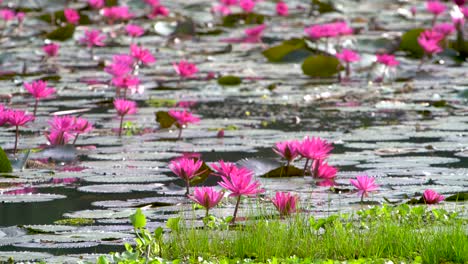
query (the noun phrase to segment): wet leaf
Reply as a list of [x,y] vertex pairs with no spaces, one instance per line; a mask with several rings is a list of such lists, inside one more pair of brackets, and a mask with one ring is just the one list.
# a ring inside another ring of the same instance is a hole
[[140,208],[138,208],[135,213],[130,216],[130,220],[132,224],[135,229],[142,228],[144,228],[146,225],[146,218],[144,214],[142,212]]
[[223,76],[218,79],[218,84],[227,86],[231,86],[238,85],[242,83],[242,79],[239,77],[231,75],[226,75],[228,76]]
[[408,52],[412,57],[420,58],[424,55],[424,51],[419,44],[417,40],[419,36],[426,29],[422,28],[417,28],[410,30],[403,34],[400,44],[399,48],[400,50]]
[[156,117],[156,122],[158,122],[160,126],[160,127],[164,129],[169,128],[176,123],[176,119],[169,115],[167,111],[159,111],[155,113]]
[[337,11],[333,4],[333,2],[329,1],[316,0],[312,0],[312,4],[314,5],[314,9],[318,11],[318,12],[322,14],[325,13]]
[[456,202],[461,201],[467,201],[468,199],[468,193],[466,192],[460,192],[446,198],[445,201],[452,201]]
[[285,41],[281,44],[270,48],[262,52],[263,55],[271,62],[278,62],[282,61],[285,56],[295,51],[302,49],[306,47],[306,45],[303,39],[299,39],[295,38],[293,39],[287,40]]
[[303,74],[313,77],[331,77],[335,75],[341,71],[342,67],[338,59],[334,57],[323,55],[318,55],[314,56],[310,56],[303,62],[302,67]]
[[224,17],[223,20],[223,26],[228,27],[233,27],[241,21],[248,25],[253,24],[260,24],[264,23],[265,17],[265,16],[260,14],[254,13],[234,13],[236,14],[231,14]]
[[61,219],[54,222],[54,224],[61,225],[82,226],[85,225],[89,225],[94,224],[95,221],[93,219],[83,218],[68,218],[66,219]]
[[46,38],[51,40],[64,41],[69,39],[73,37],[75,30],[75,26],[71,24],[67,24],[66,26],[62,27],[60,27],[51,32],[46,35]]
[[269,178],[280,177],[285,177],[302,176],[303,172],[303,170],[291,165],[287,168],[285,167],[287,166],[282,166],[266,173],[266,174],[260,176],[263,177]]
[[12,172],[12,168],[11,163],[3,149],[0,146],[0,173],[10,173]]
[[155,98],[150,98],[150,99],[145,102],[149,105],[149,106],[158,108],[163,107],[173,107],[176,105],[177,101],[173,99]]
[[202,165],[200,168],[197,172],[197,173],[204,172],[199,175],[195,177],[190,181],[190,185],[193,186],[203,183],[213,171],[211,169],[204,161]]

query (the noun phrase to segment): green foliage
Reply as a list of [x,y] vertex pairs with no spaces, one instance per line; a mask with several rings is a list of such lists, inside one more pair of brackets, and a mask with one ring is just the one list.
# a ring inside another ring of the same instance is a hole
[[0,146],[0,173],[10,173],[12,172],[12,168],[11,163],[3,149]]
[[130,216],[130,219],[132,224],[135,229],[142,228],[144,228],[146,225],[146,218],[144,214],[142,212],[140,208],[138,208],[135,213]]
[[149,106],[158,108],[161,107],[173,107],[176,105],[177,101],[173,99],[152,98],[151,98],[145,102],[149,105]]
[[282,61],[285,56],[295,51],[306,48],[306,45],[304,39],[303,39],[294,38],[289,40],[283,41],[280,45],[274,46],[262,52],[263,55],[271,62],[278,62]]
[[265,19],[265,16],[260,14],[254,13],[234,13],[236,14],[231,14],[223,17],[223,26],[228,27],[233,27],[241,21],[243,21],[245,25],[258,24],[263,24]]
[[308,57],[303,63],[302,66],[302,70],[304,74],[313,77],[331,77],[335,75],[341,71],[343,67],[341,65],[338,59],[335,57],[323,55],[317,55]]
[[303,170],[291,165],[286,169],[286,166],[282,166],[273,170],[270,171],[260,176],[263,177],[269,178],[280,177],[286,177],[299,176],[303,176]]
[[160,127],[164,129],[169,128],[176,123],[176,119],[169,115],[170,114],[166,111],[159,111],[155,113],[156,118],[156,122],[158,122],[160,126]]
[[175,217],[177,218],[169,218],[166,224],[167,228],[168,228],[173,231],[176,232],[180,230],[180,224],[181,218],[179,217]]
[[46,35],[46,38],[51,40],[64,41],[69,39],[73,37],[75,30],[75,26],[71,24],[67,24],[67,25],[58,28],[54,30]]
[[313,5],[315,10],[317,10],[320,14],[337,11],[335,7],[334,6],[332,1],[313,0],[312,1],[312,5]]
[[131,121],[128,121],[124,122],[122,127],[125,132],[125,135],[129,136],[136,135],[142,132],[142,129],[138,126],[132,122]]
[[219,85],[227,86],[231,86],[238,85],[242,83],[242,79],[239,77],[231,75],[226,75],[226,76],[219,77],[217,81]]
[[[54,12],[53,19],[54,17],[54,21],[52,21],[52,15],[50,14],[43,14],[37,18],[46,22],[51,23],[53,22],[56,25],[60,25],[65,22],[67,22],[67,21],[64,14],[64,10],[61,10]],[[81,25],[87,25],[91,24],[91,22],[88,16],[80,13],[80,18],[78,22]]]
[[456,202],[461,201],[467,201],[468,199],[468,193],[466,192],[460,192],[446,198],[445,201],[452,201]]
[[201,167],[200,168],[197,172],[198,175],[190,180],[190,184],[191,186],[195,186],[204,182],[213,171],[211,169],[205,162],[203,162]]
[[54,222],[54,224],[61,225],[68,225],[77,226],[90,225],[95,223],[96,222],[92,219],[84,218],[69,218],[65,219],[61,219]]
[[419,44],[417,40],[420,35],[426,29],[422,28],[416,28],[410,30],[403,34],[400,44],[399,48],[400,50],[408,52],[411,56],[418,58],[420,58],[424,55],[424,51]]

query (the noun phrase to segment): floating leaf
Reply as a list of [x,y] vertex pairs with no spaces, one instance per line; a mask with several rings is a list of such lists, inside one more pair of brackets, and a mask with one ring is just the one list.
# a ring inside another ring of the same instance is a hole
[[12,172],[12,168],[11,163],[3,149],[0,146],[0,173],[10,173]]
[[218,79],[218,84],[228,86],[238,85],[242,83],[242,79],[239,77],[231,75],[226,75],[228,76],[223,76]]
[[65,219],[61,219],[53,222],[55,223],[53,224],[62,225],[81,226],[86,225],[90,225],[95,223],[94,219],[84,218],[69,218]]
[[322,14],[325,13],[337,11],[333,4],[333,2],[329,1],[313,0],[312,0],[312,4],[314,5],[315,10]]
[[[64,10],[62,10],[54,12],[54,21],[52,21],[52,17],[51,14],[43,14],[37,18],[46,22],[51,23],[53,22],[54,24],[59,25],[63,23],[63,22],[67,22],[66,18],[64,14]],[[91,22],[88,16],[80,13],[80,18],[78,22],[81,25],[87,25],[91,24]]]
[[130,220],[132,224],[135,229],[142,228],[144,228],[146,225],[146,218],[144,214],[142,212],[140,208],[138,208],[135,213],[130,216]]
[[253,24],[261,24],[265,21],[265,16],[260,14],[252,13],[235,13],[237,14],[232,14],[228,15],[223,18],[223,26],[228,27],[232,27],[239,23],[241,21],[248,25]]
[[172,107],[176,105],[177,101],[173,99],[155,98],[150,98],[150,99],[145,102],[149,105],[149,106],[158,108],[161,107]]
[[293,39],[287,40],[285,41],[281,44],[270,48],[262,52],[263,55],[271,62],[278,62],[282,60],[285,56],[295,51],[302,49],[306,47],[306,45],[303,39],[299,39],[295,38]]
[[170,114],[166,111],[159,111],[155,113],[156,117],[156,122],[158,122],[159,123],[161,128],[165,128],[163,129],[169,128],[176,123],[176,119],[169,115]]
[[399,48],[400,50],[408,52],[411,56],[418,58],[420,58],[424,55],[424,51],[419,44],[417,40],[420,35],[426,29],[422,28],[417,28],[408,31],[402,36]]
[[282,166],[273,170],[272,170],[261,176],[262,177],[272,178],[275,177],[283,177],[302,176],[303,174],[303,170],[291,165],[287,168],[285,167],[287,166]]
[[303,73],[311,77],[330,77],[340,72],[342,67],[338,59],[334,57],[323,55],[318,55],[314,56],[311,56],[306,59],[302,65]]
[[205,162],[203,162],[201,167],[200,168],[197,172],[197,173],[204,172],[199,175],[195,177],[190,180],[190,185],[193,186],[197,185],[204,182],[213,171],[211,169]]
[[463,201],[467,201],[468,199],[468,193],[466,192],[460,192],[446,198],[445,201],[456,201],[454,202]]
[[69,39],[73,37],[75,30],[75,26],[71,24],[68,24],[63,27],[58,28],[51,32],[46,35],[46,38],[51,40],[64,41]]

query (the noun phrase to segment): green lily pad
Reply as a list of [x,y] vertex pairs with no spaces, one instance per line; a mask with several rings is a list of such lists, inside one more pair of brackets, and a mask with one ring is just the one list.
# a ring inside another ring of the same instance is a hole
[[46,38],[51,40],[64,41],[69,39],[73,37],[75,30],[75,26],[71,24],[68,24],[63,27],[60,27],[54,30],[46,35]]
[[11,163],[3,149],[0,146],[0,173],[10,173],[12,172],[12,168]]
[[195,177],[190,181],[190,185],[193,186],[203,183],[213,171],[211,169],[204,161],[202,165],[200,168],[197,172],[197,173],[204,172]]
[[177,101],[173,99],[155,98],[150,98],[150,99],[145,102],[149,105],[149,106],[158,108],[161,107],[172,107],[176,105]]
[[158,122],[160,126],[160,127],[164,129],[169,128],[176,123],[176,119],[169,115],[170,114],[166,111],[159,111],[155,113],[156,117],[156,122]]
[[286,166],[282,166],[278,168],[272,170],[263,175],[260,176],[262,177],[270,178],[279,177],[285,177],[302,176],[303,172],[303,170],[291,165],[290,165],[287,170],[287,173],[286,170]]
[[[51,14],[43,14],[37,18],[46,22],[50,23],[54,22],[54,24],[59,25],[63,22],[67,22],[67,21],[64,14],[64,10],[59,10],[61,11],[56,11],[54,14],[54,21],[52,21],[52,17]],[[88,16],[80,13],[79,12],[80,18],[78,22],[81,25],[87,25],[91,24],[91,22]]]
[[315,10],[316,10],[321,14],[325,13],[334,12],[338,10],[334,7],[333,2],[329,1],[313,0],[312,0],[312,4],[314,5]]
[[424,51],[419,44],[417,40],[420,35],[426,29],[422,28],[416,28],[410,30],[403,34],[400,44],[399,48],[400,50],[408,52],[411,56],[418,58],[420,58],[424,55]]
[[292,38],[294,39],[287,40],[285,41],[279,45],[270,48],[262,52],[263,55],[271,62],[278,62],[282,61],[285,56],[295,51],[305,48],[306,46],[304,39]]
[[303,73],[311,77],[330,77],[338,73],[343,69],[338,59],[334,57],[323,55],[316,55],[308,57],[303,63],[302,66]]
[[234,13],[236,14],[231,14],[224,17],[223,20],[223,26],[228,27],[233,27],[241,21],[243,21],[245,25],[257,24],[261,24],[265,21],[265,16],[260,14],[254,13]]
[[218,84],[227,86],[231,86],[238,85],[242,83],[242,79],[239,77],[231,75],[226,75],[228,76],[223,76],[218,79]]
[[95,223],[95,221],[94,219],[82,218],[68,218],[66,219],[61,219],[54,222],[54,224],[61,225],[82,226],[85,225],[90,225]]
[[459,192],[461,193],[457,193],[446,198],[445,201],[456,201],[454,202],[463,201],[467,201],[468,199],[468,193],[464,192]]

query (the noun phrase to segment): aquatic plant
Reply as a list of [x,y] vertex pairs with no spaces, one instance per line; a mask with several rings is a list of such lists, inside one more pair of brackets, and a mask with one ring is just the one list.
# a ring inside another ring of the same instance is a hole
[[51,43],[43,46],[42,48],[45,54],[49,57],[54,57],[58,55],[58,50],[59,52],[60,45],[55,43]]
[[182,60],[178,63],[173,63],[173,67],[177,74],[182,78],[187,78],[191,77],[197,73],[198,71],[198,69],[196,65],[185,60]]
[[133,39],[138,37],[142,36],[145,32],[144,28],[138,25],[132,24],[128,24],[125,28],[127,34],[132,38],[132,43],[133,41]]
[[314,161],[311,167],[311,175],[318,178],[325,179],[333,179],[335,178],[338,171],[338,169],[334,167],[329,165],[328,163],[323,160],[317,159],[319,160]]
[[7,119],[6,123],[10,124],[10,125],[15,127],[15,141],[13,153],[16,155],[18,143],[19,135],[19,127],[24,126],[28,123],[34,120],[34,116],[28,114],[24,111],[20,110],[9,109],[5,111],[3,111],[3,113]]
[[127,20],[131,19],[134,15],[134,14],[130,12],[129,8],[126,6],[113,6],[109,7],[104,7],[102,10],[102,15],[108,19],[108,23],[112,25],[113,24],[117,21],[122,20]]
[[43,99],[48,98],[57,91],[52,87],[48,87],[46,81],[38,80],[39,81],[34,81],[30,83],[25,82],[24,85],[25,89],[35,98],[35,102],[34,106],[33,115],[36,116],[37,109],[39,101]]
[[221,201],[224,196],[224,192],[220,191],[214,191],[216,190],[212,187],[199,187],[201,188],[196,187],[195,189],[194,187],[194,194],[188,196],[191,200],[205,208],[206,212],[206,218],[209,214],[209,210],[214,207]]
[[91,30],[85,29],[84,36],[80,39],[80,43],[85,45],[90,49],[91,59],[92,57],[93,59],[94,55],[93,47],[97,46],[98,47],[106,46],[105,45],[104,41],[106,40],[106,36],[100,33],[102,32],[98,30]]
[[117,113],[120,117],[120,123],[118,136],[119,135],[120,138],[122,133],[123,120],[126,115],[133,114],[137,112],[137,107],[136,102],[123,99],[115,99],[114,102],[114,106],[117,111]]
[[261,37],[263,33],[266,28],[266,26],[265,24],[261,24],[261,25],[250,28],[245,29],[246,38],[242,41],[244,42],[249,43],[256,43],[261,42]]
[[283,216],[289,215],[296,212],[296,205],[298,200],[297,196],[293,195],[289,192],[276,192],[275,196],[276,197],[272,198],[272,202],[282,217]]
[[156,60],[149,50],[134,44],[130,44],[130,54],[133,58],[136,64],[142,64],[147,66],[152,64],[157,61]]
[[255,7],[256,3],[255,1],[251,0],[239,0],[238,4],[241,9],[245,12],[247,13],[251,13]]
[[190,181],[195,177],[205,172],[200,170],[203,164],[202,160],[188,158],[182,157],[184,158],[180,158],[172,160],[169,165],[170,170],[185,182],[186,186],[186,191],[185,195],[190,195]]
[[67,144],[73,137],[73,133],[75,120],[72,116],[54,116],[53,119],[48,121],[48,123],[50,126],[50,132],[45,134],[49,144],[54,146]]
[[167,17],[170,13],[170,10],[166,7],[163,5],[157,5],[152,7],[152,9],[151,13],[147,16],[151,19],[155,18],[159,16]]
[[436,204],[444,200],[445,198],[444,196],[431,189],[426,189],[423,194],[423,196],[422,198],[426,204]]
[[437,0],[430,0],[426,1],[426,7],[427,11],[433,14],[432,26],[433,25],[435,25],[438,16],[445,12],[446,8],[446,6],[442,3]]
[[217,184],[226,189],[230,192],[229,197],[237,197],[235,209],[233,214],[232,223],[235,223],[238,210],[240,204],[241,196],[255,196],[260,193],[262,193],[266,190],[260,188],[260,183],[257,181],[252,181],[253,172],[246,169],[243,170],[239,169],[234,169],[227,175],[221,175],[222,181]]
[[170,116],[176,120],[177,128],[178,126],[179,131],[177,139],[181,139],[182,136],[182,132],[183,128],[186,128],[188,124],[194,124],[200,122],[200,118],[199,118],[195,116],[190,112],[185,110],[181,111],[173,110],[169,110],[168,113]]
[[87,119],[80,117],[76,117],[78,118],[74,118],[74,122],[72,132],[76,133],[75,134],[75,137],[73,143],[74,144],[75,144],[79,136],[79,135],[83,134],[88,133],[94,129],[93,125]]
[[359,175],[354,179],[350,180],[350,183],[359,190],[358,194],[361,198],[361,202],[363,202],[364,197],[367,197],[370,192],[374,192],[378,190],[379,186],[375,183],[375,179],[366,175]]
[[[440,53],[443,49],[440,47],[439,43],[444,39],[444,35],[436,31],[429,30],[425,30],[427,31],[422,32],[418,38],[417,40],[419,44],[423,49],[425,54],[430,57],[434,54]],[[421,60],[420,66],[423,66],[422,65],[424,61],[424,56]]]
[[289,10],[288,6],[285,2],[280,0],[280,1],[277,2],[276,7],[276,11],[277,15],[282,16],[288,16],[289,12]]
[[[327,158],[332,150],[333,150],[333,146],[325,140],[318,137],[310,137],[306,136],[300,143],[297,150],[299,154],[306,160],[303,172],[305,173],[307,170],[308,164],[310,160],[319,164],[321,163],[321,161]],[[318,177],[318,171],[314,170],[312,174],[314,177]]]
[[64,15],[68,23],[76,25],[80,24],[79,23],[80,17],[79,13],[75,10],[70,8],[68,8],[64,10]]
[[336,56],[341,62],[345,63],[346,78],[347,77],[349,77],[351,72],[350,64],[354,62],[356,62],[360,60],[360,56],[355,52],[351,50],[345,49],[342,50],[342,51],[336,54]]
[[380,78],[383,81],[387,71],[390,68],[398,66],[400,64],[399,61],[396,60],[394,55],[388,54],[376,54],[377,62],[383,65],[384,67],[382,75]]
[[87,1],[89,6],[94,9],[100,9],[104,7],[105,5],[105,0],[89,0]]

